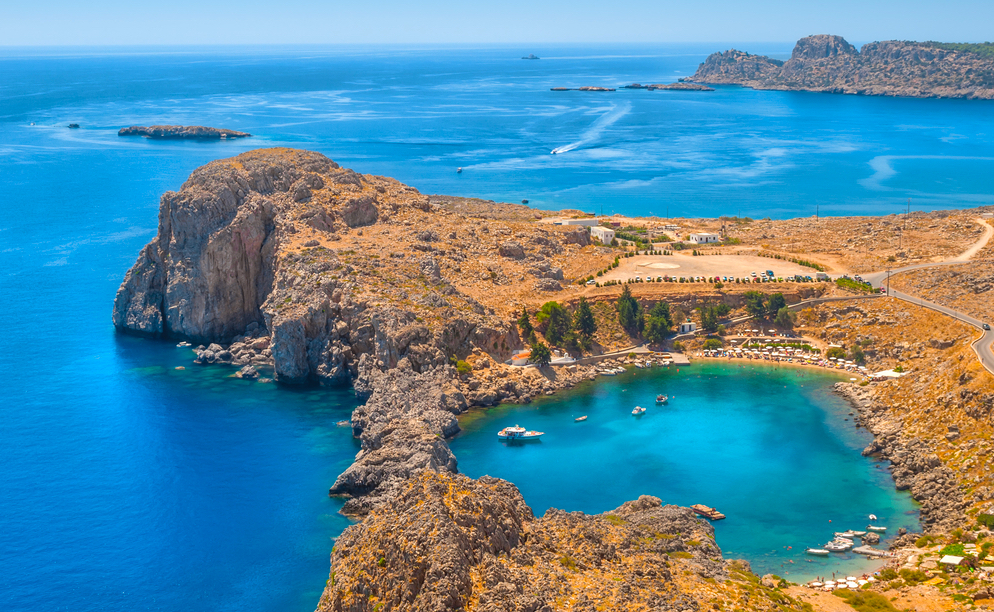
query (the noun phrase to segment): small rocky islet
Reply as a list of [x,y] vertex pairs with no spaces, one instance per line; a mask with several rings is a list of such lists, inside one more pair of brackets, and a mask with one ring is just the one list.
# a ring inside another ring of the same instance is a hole
[[227,129],[201,126],[159,125],[151,126],[132,126],[120,129],[118,133],[119,136],[142,136],[150,139],[165,140],[225,140],[252,137],[249,133]]

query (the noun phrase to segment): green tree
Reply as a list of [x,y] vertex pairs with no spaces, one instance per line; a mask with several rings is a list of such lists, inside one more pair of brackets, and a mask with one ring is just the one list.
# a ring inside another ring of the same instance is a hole
[[778,314],[781,309],[787,306],[787,302],[782,293],[777,293],[770,295],[766,306],[767,319],[773,320]]
[[669,334],[673,324],[670,311],[670,307],[668,303],[660,301],[649,311],[645,325],[645,335],[647,339],[654,343],[661,343]]
[[574,327],[578,334],[583,338],[589,340],[597,330],[596,322],[590,306],[585,297],[581,297],[574,315]]
[[543,331],[546,339],[552,344],[557,346],[563,343],[572,328],[572,317],[569,312],[561,305],[557,302],[553,301],[549,301],[544,304],[536,315],[536,322]]
[[752,316],[764,316],[766,312],[766,297],[762,292],[756,291],[748,291],[744,293],[746,311]]
[[531,345],[531,353],[529,359],[540,367],[544,367],[550,363],[552,358],[551,352],[548,346],[545,343],[537,342]]
[[619,315],[619,322],[624,329],[631,335],[638,335],[643,331],[645,323],[641,304],[631,294],[629,287],[625,286],[617,301],[616,305]]
[[837,359],[844,358],[846,354],[845,350],[839,347],[832,347],[827,350],[825,354],[826,358],[833,358]]
[[721,340],[716,338],[707,338],[703,344],[703,350],[714,350],[722,348],[723,345]]
[[718,316],[716,311],[716,307],[710,304],[706,304],[700,307],[701,322],[701,326],[704,331],[712,333],[718,330]]
[[517,323],[522,333],[523,337],[527,338],[533,335],[533,327],[526,307],[523,307],[521,315],[517,321]]
[[774,323],[778,326],[789,329],[793,327],[794,322],[796,318],[796,314],[790,311],[787,306],[784,306],[778,310],[776,315],[774,318]]

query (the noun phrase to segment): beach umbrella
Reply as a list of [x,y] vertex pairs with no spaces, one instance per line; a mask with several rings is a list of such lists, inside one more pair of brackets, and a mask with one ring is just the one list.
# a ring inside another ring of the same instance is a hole
[[856,382],[857,380],[857,378],[850,378],[849,380],[852,382]]

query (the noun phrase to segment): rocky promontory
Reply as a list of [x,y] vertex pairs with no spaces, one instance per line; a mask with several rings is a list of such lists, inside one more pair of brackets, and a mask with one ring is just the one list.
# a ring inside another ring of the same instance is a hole
[[318,612],[394,610],[427,611],[450,610],[508,611],[601,610],[667,611],[717,609],[747,601],[751,610],[801,610],[802,606],[776,588],[761,584],[744,563],[723,561],[710,523],[696,517],[689,509],[663,504],[657,497],[643,496],[601,516],[552,509],[537,519],[516,488],[508,482],[485,476],[476,481],[463,476],[425,471],[405,483],[391,504],[377,506],[361,523],[347,528],[335,543],[329,580],[317,608]]
[[218,140],[251,137],[249,133],[225,129],[201,126],[156,125],[154,126],[133,126],[119,129],[118,136],[141,136],[153,139],[181,139],[204,140]]
[[868,95],[981,99],[994,99],[994,57],[984,45],[963,45],[928,42],[886,41],[866,44],[859,50],[838,35],[817,35],[803,38],[797,42],[790,59],[786,62],[733,49],[724,52],[711,54],[699,67],[691,81],[709,84],[734,84],[758,89],[793,90]]
[[[421,469],[455,471],[455,460],[443,439],[460,431],[455,416],[472,405],[492,405],[502,401],[522,401],[591,376],[583,367],[559,374],[553,384],[544,377],[509,372],[502,362],[522,346],[507,299],[522,280],[562,287],[564,265],[590,243],[584,229],[520,221],[521,206],[508,206],[507,219],[491,228],[488,218],[472,220],[457,212],[464,204],[445,199],[436,202],[396,180],[354,173],[317,153],[286,149],[262,149],[198,168],[180,189],[161,197],[158,233],[127,274],[114,302],[113,321],[118,330],[201,343],[196,362],[251,366],[248,377],[269,366],[276,380],[285,383],[352,384],[363,403],[352,417],[352,428],[364,444],[355,464],[340,477],[330,492],[358,498],[345,509],[360,514],[394,491],[397,484]],[[460,360],[480,371],[471,377],[455,368]],[[490,216],[503,208],[491,202]]]

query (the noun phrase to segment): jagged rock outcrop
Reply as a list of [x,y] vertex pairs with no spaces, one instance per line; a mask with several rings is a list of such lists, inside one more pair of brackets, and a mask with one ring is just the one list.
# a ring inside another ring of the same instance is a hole
[[251,137],[249,133],[226,129],[201,126],[157,125],[153,126],[133,126],[119,129],[119,136],[129,136],[136,135],[154,139],[178,139],[211,140],[229,139]]
[[700,66],[691,80],[699,83],[722,84],[737,84],[759,89],[798,90],[853,94],[922,97],[943,97],[977,99],[994,99],[994,57],[962,49],[958,46],[927,42],[888,41],[869,43],[859,50],[839,36],[817,35],[803,38],[798,41],[789,60],[785,62],[736,50],[712,54]]
[[475,481],[464,476],[424,471],[405,483],[391,504],[379,506],[359,524],[349,527],[337,540],[331,559],[331,575],[317,608],[321,612],[392,610],[419,611],[463,610],[533,612],[557,609],[658,611],[715,609],[749,590],[750,609],[800,609],[800,605],[776,589],[750,583],[746,588],[724,560],[713,538],[713,528],[686,508],[664,505],[657,497],[643,496],[601,516],[552,509],[537,519],[513,484],[487,476]]
[[874,434],[874,440],[864,449],[863,454],[877,456],[892,463],[891,469],[897,490],[909,490],[916,501],[921,504],[921,523],[924,530],[947,531],[962,525],[966,520],[965,510],[969,505],[953,471],[945,466],[926,441],[912,436],[902,435],[903,423],[893,416],[888,415],[882,404],[875,400],[873,391],[855,384],[839,382],[834,385],[834,390],[849,401],[859,412],[861,424]]

